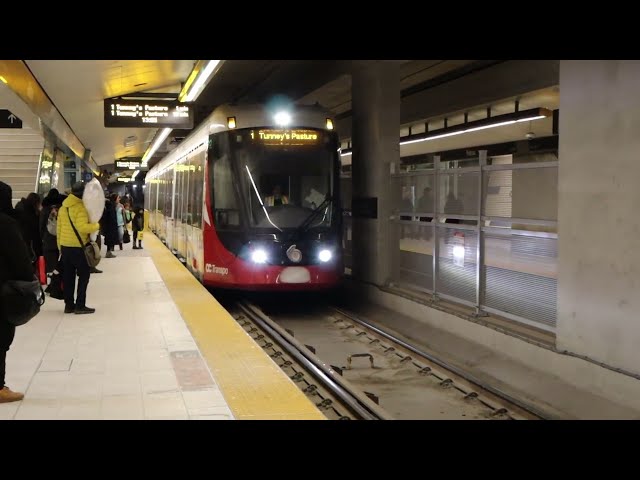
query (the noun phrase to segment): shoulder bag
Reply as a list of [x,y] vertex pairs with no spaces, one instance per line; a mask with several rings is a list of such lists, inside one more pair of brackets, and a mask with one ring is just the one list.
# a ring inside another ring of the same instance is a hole
[[[89,241],[82,247],[88,264],[90,268],[96,267],[99,263],[101,259],[100,249],[95,241],[92,241],[89,236]],[[67,206],[67,212],[71,226],[78,240],[80,245],[82,245],[82,240],[71,219],[70,212]]]
[[45,295],[39,280],[35,278],[31,281],[9,280],[4,283],[0,291],[1,305],[3,315],[7,322],[15,326],[20,326],[25,324],[33,318],[40,312],[40,308],[45,302]]

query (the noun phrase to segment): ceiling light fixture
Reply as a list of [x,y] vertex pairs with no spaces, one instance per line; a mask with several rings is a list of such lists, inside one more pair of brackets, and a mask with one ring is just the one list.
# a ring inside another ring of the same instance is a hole
[[165,128],[160,131],[160,134],[156,136],[156,138],[152,144],[152,145],[147,151],[144,155],[142,159],[142,165],[146,167],[149,157],[150,159],[159,147],[162,142],[167,138],[172,129],[170,128]]
[[217,70],[217,67],[221,66],[222,60],[209,60],[203,68],[200,62],[193,70],[178,97],[180,101],[185,102],[195,101],[210,79]]
[[[195,65],[180,93],[177,99],[181,102],[190,102],[195,101],[213,76],[220,68],[224,62],[223,60],[200,60]],[[171,128],[165,128],[156,132],[156,139],[152,142],[152,146],[148,148],[142,158],[142,166],[146,168],[149,158],[151,158],[159,146],[167,137],[172,130]]]
[[[461,134],[527,121],[535,120],[545,118],[552,116],[552,112],[544,108],[535,108],[530,110],[518,111],[493,117],[489,117],[475,121],[467,122],[457,125],[427,132],[400,137],[399,145],[404,145],[443,138]],[[352,155],[352,149],[343,149],[341,156]]]

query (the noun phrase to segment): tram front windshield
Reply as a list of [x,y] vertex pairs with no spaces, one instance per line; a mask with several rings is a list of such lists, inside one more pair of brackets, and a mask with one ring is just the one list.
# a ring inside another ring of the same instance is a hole
[[333,193],[333,169],[337,153],[335,140],[325,131],[306,129],[280,130],[268,129],[248,129],[235,132],[231,142],[236,167],[235,171],[240,181],[240,190],[247,211],[250,227],[260,229],[276,229],[281,230],[297,228],[306,223],[307,228],[330,227],[334,216],[334,203],[329,201]]

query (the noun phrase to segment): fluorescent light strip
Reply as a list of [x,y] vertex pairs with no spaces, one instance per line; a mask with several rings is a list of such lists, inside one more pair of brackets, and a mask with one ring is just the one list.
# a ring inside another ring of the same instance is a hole
[[[199,95],[205,83],[212,74],[216,66],[220,64],[221,60],[210,60],[207,65],[198,76],[197,80],[192,85],[187,96],[184,98],[184,102],[188,102],[195,101]],[[165,128],[157,139],[152,148],[145,153],[142,160],[142,164],[145,166],[148,160],[155,152],[159,146],[167,137],[172,130],[169,128]]]
[[536,116],[522,119],[516,121],[518,122],[529,121],[539,119],[546,118],[545,116],[541,115],[540,116]]
[[139,170],[135,170],[131,176],[132,180],[135,180],[136,176],[139,174]]
[[167,137],[172,130],[171,128],[164,128],[158,136],[152,146],[143,157],[142,162],[144,164],[146,164],[148,159],[153,156],[153,155],[160,145]]
[[411,140],[402,142],[400,142],[400,145],[403,145],[425,141],[448,137],[465,133],[465,130],[463,130],[456,132],[452,132],[422,139]]
[[464,133],[469,132],[477,131],[490,128],[507,125],[512,124],[517,122],[513,120],[510,121],[500,122],[499,123],[482,126],[473,128],[467,129],[463,131]]
[[548,118],[542,114],[538,116],[528,117],[523,119],[506,121],[478,127],[466,129],[441,135],[436,135],[432,137],[425,138],[400,142],[400,145],[404,145],[412,143],[416,143],[426,141],[442,138],[454,135],[482,130],[511,124],[519,122],[528,121],[545,118]]
[[[464,133],[472,132],[495,127],[507,125],[520,122],[529,121],[546,118],[548,117],[544,115],[539,115],[537,116],[529,117],[517,120],[512,120],[478,127],[460,130],[461,131],[452,132],[448,133],[425,138],[404,141],[400,142],[400,145],[404,145],[438,139],[461,134]],[[353,155],[351,151],[350,151],[339,154],[343,156]]]
[[221,60],[210,60],[207,65],[200,74],[190,89],[188,94],[185,98],[186,102],[194,101],[200,93],[201,90],[205,83],[211,75],[216,66],[220,63]]

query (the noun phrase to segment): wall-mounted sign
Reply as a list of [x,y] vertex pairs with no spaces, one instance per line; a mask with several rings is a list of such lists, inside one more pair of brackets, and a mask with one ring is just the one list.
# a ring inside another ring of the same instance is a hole
[[0,109],[0,128],[22,129],[23,124],[21,119],[20,119],[10,111],[5,109]]
[[119,99],[104,99],[104,126],[114,128],[145,128],[161,128],[192,129],[194,124],[193,103],[182,103],[177,101],[149,99],[141,100]]
[[118,177],[118,182],[131,182],[132,180],[132,178],[130,177]]
[[141,169],[142,162],[141,159],[130,159],[124,158],[115,161],[114,166],[116,171],[131,170],[137,170]]

